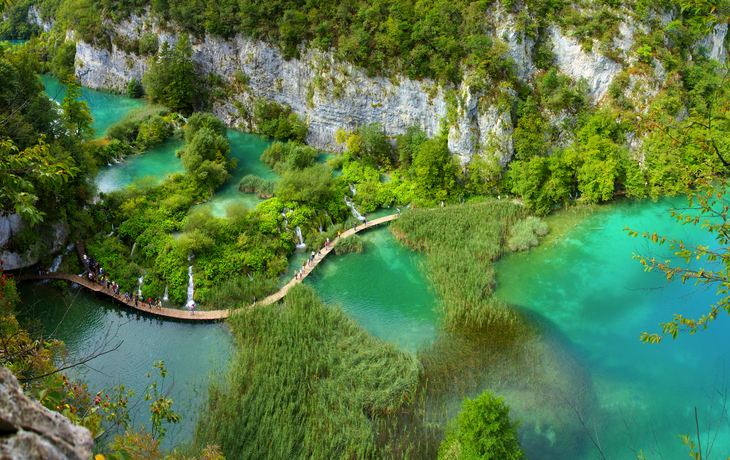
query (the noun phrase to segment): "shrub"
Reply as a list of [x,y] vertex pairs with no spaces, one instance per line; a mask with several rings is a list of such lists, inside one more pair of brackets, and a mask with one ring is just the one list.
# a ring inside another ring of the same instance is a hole
[[136,78],[132,78],[127,86],[127,96],[134,99],[141,98],[144,94],[144,90],[142,84]]
[[140,40],[139,46],[139,50],[140,54],[145,55],[155,55],[159,48],[159,43],[158,38],[155,34],[150,32],[142,36]]

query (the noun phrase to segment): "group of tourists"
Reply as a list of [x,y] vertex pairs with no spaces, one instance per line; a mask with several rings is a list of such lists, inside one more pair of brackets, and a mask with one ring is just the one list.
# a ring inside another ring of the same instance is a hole
[[[115,295],[120,295],[120,286],[114,281],[109,279],[100,265],[95,259],[84,254],[83,259],[87,269],[88,275],[90,281],[99,283],[104,288],[111,291]],[[127,304],[134,302],[135,307],[146,304],[150,308],[155,307],[162,310],[162,301],[159,299],[153,299],[148,297],[146,303],[144,297],[130,291],[124,293],[122,297]]]
[[111,290],[115,294],[119,294],[120,290],[119,286],[115,282],[111,280],[104,274],[104,270],[94,258],[90,258],[84,253],[83,258],[84,262],[88,271],[88,276],[90,281],[99,283],[105,288]]
[[125,292],[124,296],[125,302],[134,302],[134,307],[138,306],[141,301],[142,306],[143,305],[147,304],[149,308],[155,307],[162,310],[162,301],[158,298],[153,299],[149,297],[145,303],[144,297],[137,295],[139,294],[134,294],[130,291],[131,292]]

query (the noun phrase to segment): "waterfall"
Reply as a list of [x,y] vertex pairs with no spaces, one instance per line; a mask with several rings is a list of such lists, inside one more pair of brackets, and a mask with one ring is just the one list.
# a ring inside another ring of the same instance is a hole
[[111,225],[112,229],[109,235],[107,236],[112,236],[114,232],[114,227],[113,222]]
[[346,205],[350,208],[353,215],[353,216],[359,220],[364,220],[364,218],[355,207],[353,202],[346,196],[344,196],[344,198]]
[[55,258],[54,259],[50,268],[49,267],[49,272],[56,272],[58,269],[61,263],[63,258],[69,251],[75,247],[75,243],[70,243],[66,248],[64,252],[60,255]]
[[356,195],[356,186],[353,184],[349,184],[349,187],[353,197]]
[[168,284],[166,281],[166,285],[162,300],[166,302],[169,300],[168,295]]
[[296,248],[299,249],[305,248],[306,246],[303,241],[303,239],[300,227],[298,225],[296,228],[296,233],[299,240],[299,244],[296,244]]
[[130,255],[130,257],[132,257],[134,253],[136,246],[136,240],[135,243],[133,245]]
[[320,220],[318,223],[318,228],[320,233],[324,233],[323,232],[322,222]]
[[144,276],[140,276],[142,277],[138,278],[138,294],[141,298],[142,297],[142,293],[141,288],[143,284],[143,282]]
[[57,271],[62,261],[63,255],[60,255],[55,258],[54,259],[48,271],[52,273]]
[[193,265],[190,263],[188,272],[189,276],[189,280],[187,290],[187,297],[186,308],[191,309],[195,306],[195,301],[193,300],[194,294],[194,286],[193,269]]
[[284,219],[285,229],[289,228],[288,227],[288,222],[285,211],[280,214],[282,215]]

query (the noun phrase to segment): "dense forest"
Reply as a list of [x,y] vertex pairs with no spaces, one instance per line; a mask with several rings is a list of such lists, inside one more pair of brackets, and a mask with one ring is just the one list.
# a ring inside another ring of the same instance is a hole
[[[492,264],[505,252],[529,249],[548,231],[541,217],[560,207],[580,207],[611,200],[620,195],[640,198],[684,194],[700,179],[727,173],[726,63],[714,61],[702,40],[727,18],[727,5],[664,0],[570,2],[561,0],[491,1],[342,1],[20,0],[6,7],[0,38],[29,40],[24,45],[0,47],[0,216],[19,213],[26,225],[4,249],[39,254],[39,267],[47,266],[54,255],[47,238],[59,221],[67,226],[70,240],[84,238],[88,249],[122,287],[134,286],[144,274],[143,296],[168,297],[174,306],[186,302],[189,265],[194,264],[195,300],[201,309],[238,309],[275,291],[298,241],[292,229],[299,228],[308,247],[319,248],[356,223],[348,199],[364,214],[385,207],[415,206],[390,227],[399,242],[423,253],[425,274],[438,298],[442,327],[434,344],[414,355],[373,338],[339,309],[326,306],[309,288],[299,287],[275,308],[242,311],[230,320],[237,350],[228,373],[211,384],[190,451],[201,458],[457,458],[461,448],[479,458],[466,422],[445,427],[456,411],[443,403],[452,395],[471,395],[494,375],[536,389],[539,381],[527,365],[540,353],[539,325],[492,296],[497,279]],[[440,130],[431,137],[417,124],[394,136],[376,122],[337,132],[335,140],[342,150],[322,164],[316,149],[307,145],[308,119],[285,104],[259,98],[247,114],[254,132],[273,142],[260,157],[280,178],[272,182],[253,175],[242,178],[238,190],[266,199],[253,209],[240,205],[229,206],[223,219],[202,206],[229,180],[234,167],[226,123],[205,110],[246,85],[251,77],[239,72],[232,82],[212,72],[202,73],[191,48],[210,34],[227,40],[239,34],[273,44],[286,59],[299,59],[308,48],[325,51],[375,77],[433,81],[449,102]],[[142,451],[161,459],[161,425],[178,421],[166,398],[154,397],[152,432],[135,433],[114,414],[73,417],[94,399],[88,391],[73,393],[68,382],[46,377],[62,344],[48,342],[40,355],[23,352],[39,333],[16,319],[18,300],[13,282],[3,280],[0,298],[8,301],[1,327],[16,339],[4,342],[5,365],[29,380],[25,387],[52,408],[71,404],[63,413],[99,434],[106,423],[118,428],[98,449],[117,459]],[[76,44],[65,39],[67,30],[100,49],[118,48],[149,60],[145,76],[128,82],[127,96],[150,102],[101,133],[94,133],[88,105],[80,99],[75,66]],[[468,164],[460,164],[449,150],[449,133],[465,103],[459,89],[463,84],[510,114],[513,155],[502,165],[490,145],[480,145]],[[122,190],[99,194],[94,181],[98,167],[113,159],[142,153],[172,137],[183,143],[177,154],[185,171],[160,181],[142,180]],[[577,40],[585,53],[597,53],[622,66],[601,101],[591,99],[588,83],[561,73],[548,36],[554,26]],[[487,395],[463,402],[463,421],[473,412],[494,416],[491,449],[503,449],[504,458],[522,458],[515,434],[518,428],[499,399]],[[173,46],[148,33],[132,41],[115,32],[115,26],[132,15],[149,14],[161,28],[181,34]],[[509,14],[519,41],[529,41],[535,74],[519,77],[506,34],[498,33],[503,17]],[[66,98],[58,105],[45,94],[39,74],[53,75],[66,84]],[[613,46],[625,21],[635,24],[634,44],[627,54]],[[56,26],[48,33],[27,21],[30,7]],[[70,261],[68,272],[84,269]],[[349,250],[362,250],[355,238]]]

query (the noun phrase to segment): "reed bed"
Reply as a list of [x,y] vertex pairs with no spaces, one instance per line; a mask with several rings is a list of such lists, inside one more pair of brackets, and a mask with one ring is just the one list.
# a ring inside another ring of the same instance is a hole
[[237,346],[237,353],[226,377],[215,379],[210,386],[207,406],[202,412],[196,430],[196,442],[205,445],[212,442],[221,447],[227,459],[380,458],[376,428],[387,425],[403,408],[412,405],[417,393],[422,368],[416,357],[372,337],[338,308],[328,307],[319,300],[312,289],[298,284],[288,294],[283,303],[245,311],[230,318]]
[[480,329],[494,322],[509,323],[518,320],[510,309],[491,297],[496,283],[492,263],[503,254],[505,241],[513,225],[526,216],[523,207],[508,202],[488,201],[483,203],[431,209],[409,211],[392,223],[391,228],[398,239],[405,244],[426,254],[424,269],[431,284],[440,301],[440,306],[447,328],[453,330],[467,328]]
[[255,273],[250,278],[246,275],[242,274],[230,278],[217,284],[215,288],[207,290],[205,296],[201,298],[198,309],[201,311],[209,310],[230,309],[235,309],[252,304],[255,298],[260,300],[274,293],[279,289],[278,282],[259,273]]

